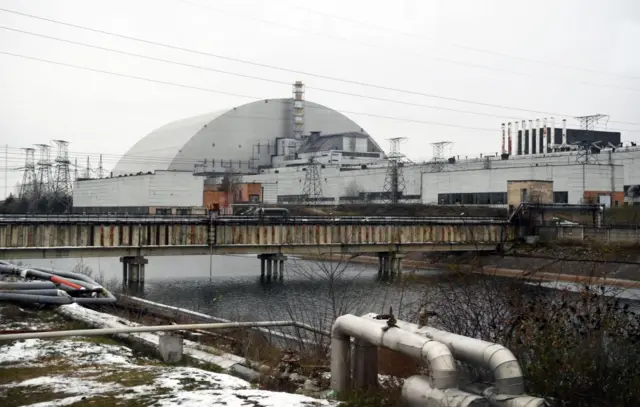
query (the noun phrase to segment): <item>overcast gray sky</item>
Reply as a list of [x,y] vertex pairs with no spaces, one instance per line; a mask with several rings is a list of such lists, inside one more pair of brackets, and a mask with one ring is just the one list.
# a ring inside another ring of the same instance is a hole
[[[561,1],[453,0],[327,0],[314,2],[297,0],[0,0],[0,8],[208,53],[320,75],[448,98],[444,99],[351,84],[150,45],[0,11],[0,130],[2,146],[8,145],[8,191],[21,179],[21,172],[11,170],[22,166],[24,159],[20,148],[57,139],[69,140],[71,153],[83,167],[89,154],[94,168],[102,152],[107,170],[140,138],[169,121],[245,103],[255,99],[118,77],[1,54],[11,53],[167,82],[259,98],[291,97],[291,86],[141,59],[7,30],[11,28],[134,53],[289,83],[300,79],[308,86],[306,98],[344,112],[368,131],[386,149],[389,137],[408,136],[402,150],[414,160],[431,158],[431,142],[452,141],[452,153],[463,156],[497,152],[500,148],[500,124],[512,118],[533,119],[546,116],[514,108],[554,113],[559,124],[560,118],[598,113],[610,114],[609,129],[623,129],[623,141],[640,140],[640,0],[565,0]],[[389,99],[393,102],[341,95],[316,88]],[[463,113],[414,105],[427,105],[482,114]],[[450,98],[478,103],[456,102]]]

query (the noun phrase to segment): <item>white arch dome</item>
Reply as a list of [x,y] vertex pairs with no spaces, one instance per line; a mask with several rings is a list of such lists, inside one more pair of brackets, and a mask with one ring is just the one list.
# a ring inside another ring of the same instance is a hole
[[[219,111],[176,121],[163,126],[149,134],[136,143],[119,161],[113,170],[114,175],[128,174],[158,170],[192,171],[197,163],[203,160],[236,160],[249,161],[252,157],[254,144],[274,143],[276,138],[291,137],[293,120],[291,99],[268,99],[250,103],[227,110]],[[320,131],[325,134],[352,132],[366,133],[359,125],[341,113],[329,108],[306,100],[305,105],[305,132]]]

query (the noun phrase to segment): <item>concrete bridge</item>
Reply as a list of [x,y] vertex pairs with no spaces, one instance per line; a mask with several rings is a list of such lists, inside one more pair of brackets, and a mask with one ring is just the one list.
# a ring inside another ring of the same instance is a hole
[[282,272],[282,261],[285,255],[319,255],[379,253],[382,272],[399,270],[401,255],[408,252],[494,250],[500,245],[515,240],[515,229],[505,221],[488,218],[441,218],[321,217],[289,218],[285,220],[260,219],[247,217],[172,217],[72,216],[0,216],[0,259],[12,260],[21,259],[75,257],[120,257],[125,265],[130,264],[129,274],[143,274],[147,256],[257,254],[262,260],[262,275],[273,270]]

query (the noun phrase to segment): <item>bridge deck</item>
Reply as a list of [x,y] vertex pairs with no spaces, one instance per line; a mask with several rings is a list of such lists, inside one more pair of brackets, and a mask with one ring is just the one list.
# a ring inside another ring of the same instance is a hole
[[494,219],[462,218],[292,218],[282,221],[232,217],[215,219],[183,217],[113,217],[109,218],[80,216],[58,217],[4,217],[0,218],[0,259],[61,257],[103,257],[136,255],[143,256],[254,253],[312,254],[326,253],[331,254],[343,253],[480,250],[493,250],[501,243],[513,240],[515,232],[506,222]]

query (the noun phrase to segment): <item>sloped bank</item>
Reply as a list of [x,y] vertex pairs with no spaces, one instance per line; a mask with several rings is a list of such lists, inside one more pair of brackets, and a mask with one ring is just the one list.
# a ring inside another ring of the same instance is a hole
[[[149,405],[170,406],[174,405],[189,406],[211,405],[296,406],[303,407],[336,405],[331,402],[293,394],[258,390],[253,388],[249,382],[229,375],[189,366],[167,365],[146,357],[141,357],[130,349],[107,337],[75,337],[55,340],[30,339],[0,344],[0,397],[3,407],[22,406],[46,406],[65,405],[78,406],[90,404],[140,406]],[[0,327],[14,331],[34,330],[29,328],[52,330],[75,328],[54,313],[42,310],[35,312],[17,307],[0,305]],[[59,315],[77,318],[98,325],[113,323],[108,316],[83,309],[77,305],[63,306]]]

